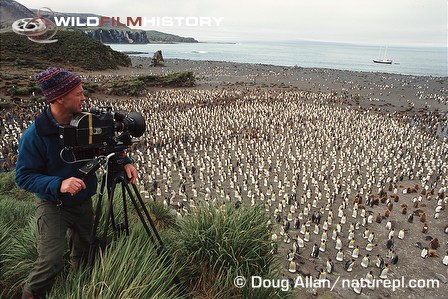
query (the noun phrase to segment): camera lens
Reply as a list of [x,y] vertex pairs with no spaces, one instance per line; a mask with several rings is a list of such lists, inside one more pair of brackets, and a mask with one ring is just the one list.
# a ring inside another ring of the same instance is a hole
[[132,137],[139,137],[143,135],[146,129],[145,119],[143,117],[140,113],[136,112],[130,112],[125,118],[123,121],[125,131],[126,130],[128,130]]

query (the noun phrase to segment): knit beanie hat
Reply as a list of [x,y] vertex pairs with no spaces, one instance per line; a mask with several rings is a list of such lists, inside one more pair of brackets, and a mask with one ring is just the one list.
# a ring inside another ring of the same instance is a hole
[[40,88],[44,96],[46,97],[48,102],[51,102],[65,95],[82,83],[81,79],[76,75],[68,71],[61,68],[51,67],[42,72],[35,75],[35,76],[39,83]]

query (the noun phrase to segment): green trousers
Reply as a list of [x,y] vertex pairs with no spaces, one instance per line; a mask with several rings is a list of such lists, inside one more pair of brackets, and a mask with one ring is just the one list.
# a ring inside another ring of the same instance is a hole
[[36,213],[37,225],[37,244],[38,258],[33,269],[29,275],[23,289],[22,298],[28,298],[34,296],[34,298],[45,298],[47,292],[49,292],[57,276],[61,273],[64,268],[64,255],[66,251],[66,234],[69,233],[70,258],[72,264],[75,268],[79,267],[82,260],[87,261],[93,224],[93,211],[91,197],[80,204],[75,206],[57,206],[53,203],[41,200],[38,200]]

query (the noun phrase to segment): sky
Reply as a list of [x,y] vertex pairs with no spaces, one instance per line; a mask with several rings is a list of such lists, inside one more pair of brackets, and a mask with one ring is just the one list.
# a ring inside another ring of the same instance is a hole
[[[160,21],[159,26],[144,26],[144,30],[155,30],[197,39],[204,42],[275,41],[310,40],[364,44],[399,45],[447,46],[447,17],[448,11],[447,0],[276,0],[225,0],[197,0],[193,1],[179,0],[94,0],[63,1],[59,0],[19,0],[18,2],[29,8],[49,7],[54,11],[91,13],[124,19],[140,17]],[[201,18],[212,25],[196,26]],[[163,17],[166,23],[161,24]]]

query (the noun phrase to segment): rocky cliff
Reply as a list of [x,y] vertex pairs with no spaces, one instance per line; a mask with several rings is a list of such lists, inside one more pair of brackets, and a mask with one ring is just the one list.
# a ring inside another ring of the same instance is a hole
[[97,29],[93,30],[85,30],[84,33],[91,38],[107,44],[114,44],[118,43],[125,44],[144,44],[149,43],[146,32],[144,31],[116,30],[118,29]]
[[193,38],[189,37],[183,37],[171,34],[161,32],[153,30],[149,31],[139,31],[128,29],[118,29],[100,28],[98,29],[90,30],[88,29],[83,31],[91,38],[97,40],[103,43],[110,44],[114,44],[118,43],[123,44],[135,44],[158,43],[197,43],[198,41]]

